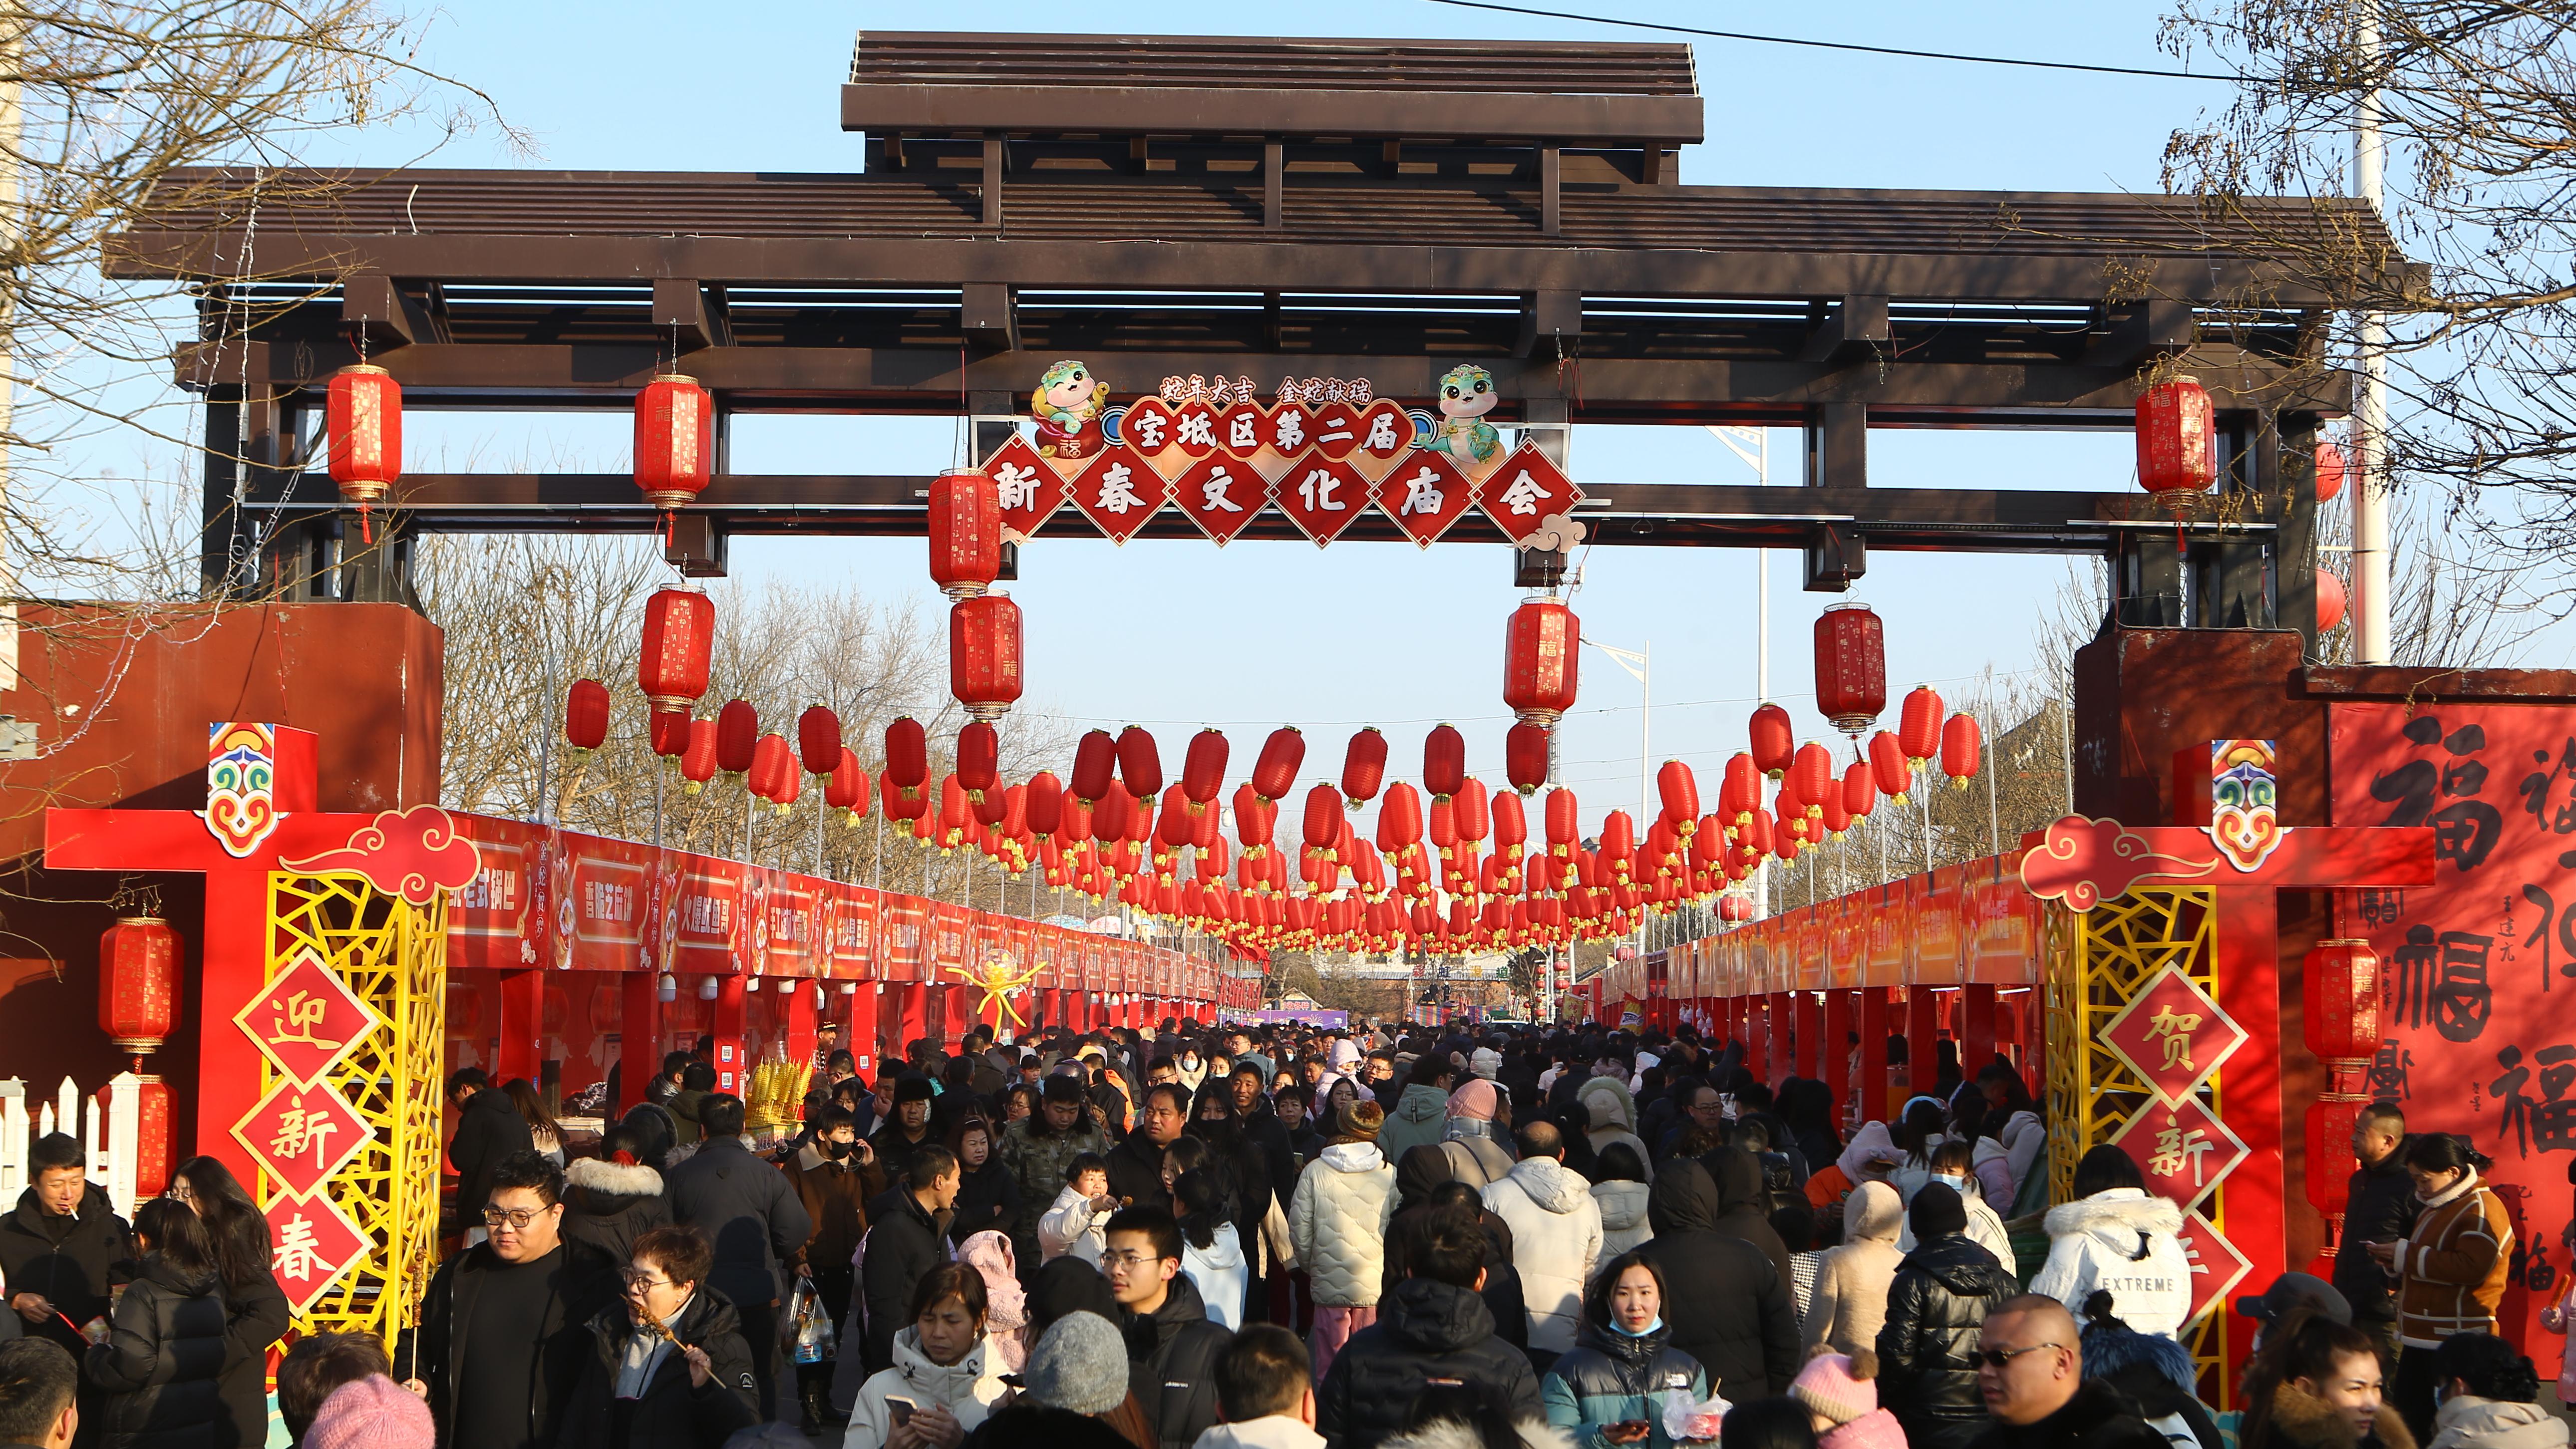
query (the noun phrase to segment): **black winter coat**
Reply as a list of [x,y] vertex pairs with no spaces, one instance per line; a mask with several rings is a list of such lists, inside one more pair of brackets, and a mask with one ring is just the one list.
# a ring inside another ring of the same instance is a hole
[[997,1231],[1008,1237],[1015,1234],[1023,1218],[1023,1201],[1014,1172],[994,1155],[980,1171],[961,1171],[961,1184],[953,1208],[948,1233],[953,1242],[962,1245],[967,1238],[980,1231]]
[[743,1147],[738,1137],[709,1138],[693,1155],[664,1174],[672,1221],[702,1228],[714,1242],[714,1262],[708,1276],[709,1284],[746,1312],[766,1312],[781,1294],[780,1261],[801,1250],[813,1231],[811,1215],[782,1172]]
[[1764,1162],[1749,1150],[1725,1146],[1698,1159],[1714,1184],[1719,1210],[1712,1225],[1716,1231],[1744,1239],[1768,1255],[1783,1282],[1789,1281],[1793,1274],[1789,1250],[1767,1219],[1772,1207],[1772,1181],[1767,1177]]
[[673,1222],[662,1175],[650,1167],[618,1164],[595,1158],[573,1160],[567,1170],[560,1231],[564,1239],[592,1246],[615,1264],[627,1263],[633,1241],[644,1232]]
[[1493,1316],[1477,1293],[1434,1279],[1408,1278],[1379,1303],[1377,1323],[1352,1335],[1334,1359],[1317,1394],[1317,1428],[1335,1449],[1371,1449],[1400,1431],[1409,1407],[1434,1377],[1478,1383],[1508,1407],[1514,1420],[1540,1417],[1539,1387],[1526,1355],[1497,1336]]
[[104,1392],[101,1449],[216,1449],[219,1430],[230,1435],[219,1382],[228,1351],[227,1314],[219,1279],[213,1272],[185,1273],[155,1253],[146,1257],[115,1310],[110,1341],[88,1346],[82,1365],[88,1382]]
[[481,1224],[481,1215],[491,1195],[494,1172],[501,1160],[516,1152],[533,1150],[532,1130],[503,1090],[487,1086],[468,1099],[458,1114],[457,1127],[448,1144],[448,1157],[460,1176],[455,1206],[455,1220],[469,1228]]
[[1786,1392],[1801,1363],[1799,1325],[1788,1282],[1759,1246],[1718,1229],[1718,1191],[1697,1161],[1676,1159],[1659,1172],[1649,1191],[1648,1219],[1656,1235],[1637,1249],[1660,1266],[1673,1290],[1664,1307],[1674,1346],[1701,1364],[1715,1389],[1735,1403]]
[[2367,1252],[2366,1243],[2391,1241],[2408,1236],[2422,1210],[2403,1162],[2409,1137],[2376,1167],[2359,1167],[2349,1178],[2349,1195],[2343,1232],[2332,1275],[2333,1284],[2349,1303],[2355,1322],[2385,1324],[2397,1318],[2391,1276]]
[[1971,1442],[1970,1449],[2171,1449],[2163,1434],[2146,1424],[2132,1401],[2102,1380],[2086,1380],[2066,1406],[2035,1424],[2020,1426],[1994,1421]]
[[1940,1426],[1984,1419],[1986,1411],[1978,1389],[1973,1355],[1983,1320],[1992,1309],[2020,1292],[2019,1283],[1996,1262],[1991,1253],[1961,1233],[1947,1233],[1920,1243],[1902,1260],[1889,1291],[1885,1321],[1876,1342],[1882,1400],[1895,1412],[1910,1442],[1927,1442]]
[[[552,1444],[592,1347],[588,1319],[620,1294],[615,1265],[588,1245],[566,1242],[550,1275],[550,1292],[544,1319],[538,1326],[539,1352],[529,1364],[530,1443]],[[446,1260],[432,1277],[423,1297],[419,1329],[404,1335],[393,1356],[398,1378],[409,1372],[424,1380],[442,1446],[448,1445],[456,1394],[472,1388],[458,1382],[474,1310],[487,1277],[500,1263],[487,1241]],[[458,1449],[489,1449],[485,1446],[454,1446]]]
[[[88,1185],[77,1212],[68,1218],[45,1213],[32,1186],[23,1192],[15,1210],[0,1222],[0,1279],[9,1295],[32,1292],[42,1294],[77,1325],[109,1313],[109,1268],[135,1256],[128,1224],[113,1212],[106,1192],[95,1183]],[[30,1335],[50,1338],[80,1361],[91,1345],[57,1318],[30,1326],[20,1319]]]
[[561,1449],[720,1449],[731,1434],[758,1421],[757,1380],[734,1306],[718,1290],[702,1285],[672,1328],[680,1343],[702,1349],[710,1359],[710,1376],[703,1388],[692,1384],[688,1362],[677,1352],[666,1353],[639,1399],[623,1407],[614,1398],[621,1355],[635,1328],[624,1303],[611,1303],[592,1317],[587,1326],[594,1345],[562,1423]]
[[1155,1144],[1139,1126],[1106,1153],[1110,1196],[1127,1200],[1128,1205],[1170,1208],[1172,1203],[1161,1177],[1164,1148]]
[[1192,1279],[1176,1274],[1166,1285],[1165,1302],[1149,1316],[1121,1311],[1121,1326],[1130,1358],[1130,1390],[1153,1428],[1160,1449],[1188,1449],[1220,1416],[1216,1372],[1217,1360],[1234,1339],[1233,1333],[1207,1317],[1206,1306]]
[[[246,1283],[225,1285],[224,1295],[227,1309],[227,1358],[219,1380],[226,1418],[217,1426],[216,1449],[261,1449],[267,1438],[269,1416],[265,1352],[282,1338],[291,1325],[291,1310],[273,1272],[263,1265]],[[252,1214],[243,1220],[245,1258],[266,1262],[272,1242],[264,1219]]]
[[946,1210],[934,1216],[923,1207],[909,1184],[899,1183],[868,1204],[866,1212],[871,1226],[866,1234],[859,1297],[865,1311],[864,1365],[872,1373],[891,1367],[894,1338],[908,1324],[912,1295],[919,1279],[949,1257],[942,1240],[951,1216]]
[[1695,1404],[1709,1395],[1701,1364],[1671,1346],[1669,1326],[1660,1326],[1639,1337],[1631,1337],[1587,1320],[1575,1348],[1557,1358],[1541,1379],[1542,1400],[1550,1408],[1570,1402],[1578,1424],[1608,1424],[1636,1418],[1656,1419],[1667,1392],[1681,1389]]

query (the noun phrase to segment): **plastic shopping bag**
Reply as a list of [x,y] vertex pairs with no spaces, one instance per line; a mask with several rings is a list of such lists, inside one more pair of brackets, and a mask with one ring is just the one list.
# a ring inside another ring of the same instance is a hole
[[810,1280],[800,1278],[790,1299],[785,1324],[793,1344],[795,1361],[799,1364],[816,1364],[836,1358],[837,1338],[834,1324]]

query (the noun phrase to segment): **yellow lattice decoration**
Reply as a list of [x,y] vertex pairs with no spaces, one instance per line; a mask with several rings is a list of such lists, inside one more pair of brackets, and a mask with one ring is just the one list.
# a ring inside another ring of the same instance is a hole
[[[2119,1055],[2102,1045],[2102,1033],[2138,993],[2170,964],[2216,998],[2219,994],[2213,891],[2206,888],[2141,888],[2080,913],[2051,902],[2046,911],[2047,1108],[2052,1204],[2069,1200],[2076,1163],[2086,1150],[2111,1138],[2156,1096]],[[2230,1407],[2228,1313],[2212,1312],[2185,1331],[2206,1382],[2217,1383],[2220,1408]],[[2226,1184],[2222,1182],[2197,1209],[2215,1228],[2225,1231]],[[2215,1116],[2220,1075],[2213,1073],[2198,1093]]]
[[[378,1334],[388,1345],[410,1324],[436,1262],[439,1213],[440,1103],[446,949],[445,892],[435,892],[426,908],[378,892],[353,872],[314,876],[271,873],[268,979],[273,980],[309,951],[388,1024],[373,1032],[324,1079],[375,1131],[376,1139],[328,1184],[324,1192],[375,1245],[375,1251],[324,1294],[294,1326],[301,1332],[356,1331]],[[273,1193],[264,1173],[256,1189],[264,1205]],[[263,1088],[278,1077],[273,1067],[263,1066]]]

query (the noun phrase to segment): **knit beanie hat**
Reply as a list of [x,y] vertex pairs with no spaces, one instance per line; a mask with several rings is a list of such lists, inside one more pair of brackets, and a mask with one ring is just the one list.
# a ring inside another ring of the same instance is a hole
[[1842,1425],[1872,1412],[1879,1406],[1874,1381],[1877,1365],[1875,1353],[1864,1347],[1850,1356],[1823,1351],[1810,1358],[1791,1384],[1789,1394],[1813,1412]]
[[429,1408],[418,1397],[383,1374],[373,1374],[343,1385],[327,1396],[300,1442],[307,1449],[431,1449],[437,1433]]
[[1498,1108],[1498,1092],[1494,1083],[1479,1078],[1468,1081],[1450,1093],[1445,1111],[1446,1118],[1491,1122],[1496,1119]]
[[1087,1311],[1073,1312],[1052,1324],[1028,1354],[1023,1369],[1026,1399],[1084,1415],[1106,1413],[1123,1403],[1130,1388],[1128,1351],[1118,1328],[1105,1318]]
[[1383,1126],[1385,1114],[1383,1108],[1372,1099],[1361,1098],[1343,1104],[1335,1110],[1332,1137],[1335,1143],[1375,1143]]
[[1909,1209],[1909,1223],[1918,1242],[1948,1233],[1965,1232],[1967,1225],[1967,1216],[1963,1202],[1957,1192],[1945,1183],[1933,1181],[1918,1189]]

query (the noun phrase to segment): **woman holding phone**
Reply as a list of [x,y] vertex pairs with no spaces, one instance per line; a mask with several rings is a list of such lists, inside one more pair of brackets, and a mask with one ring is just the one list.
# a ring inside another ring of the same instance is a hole
[[919,1279],[911,1303],[911,1323],[895,1335],[892,1366],[870,1377],[862,1386],[849,1423],[843,1449],[956,1449],[968,1432],[979,1426],[1008,1391],[1000,1376],[1007,1370],[998,1349],[986,1338],[988,1299],[981,1275],[971,1267],[950,1262],[933,1268]]

